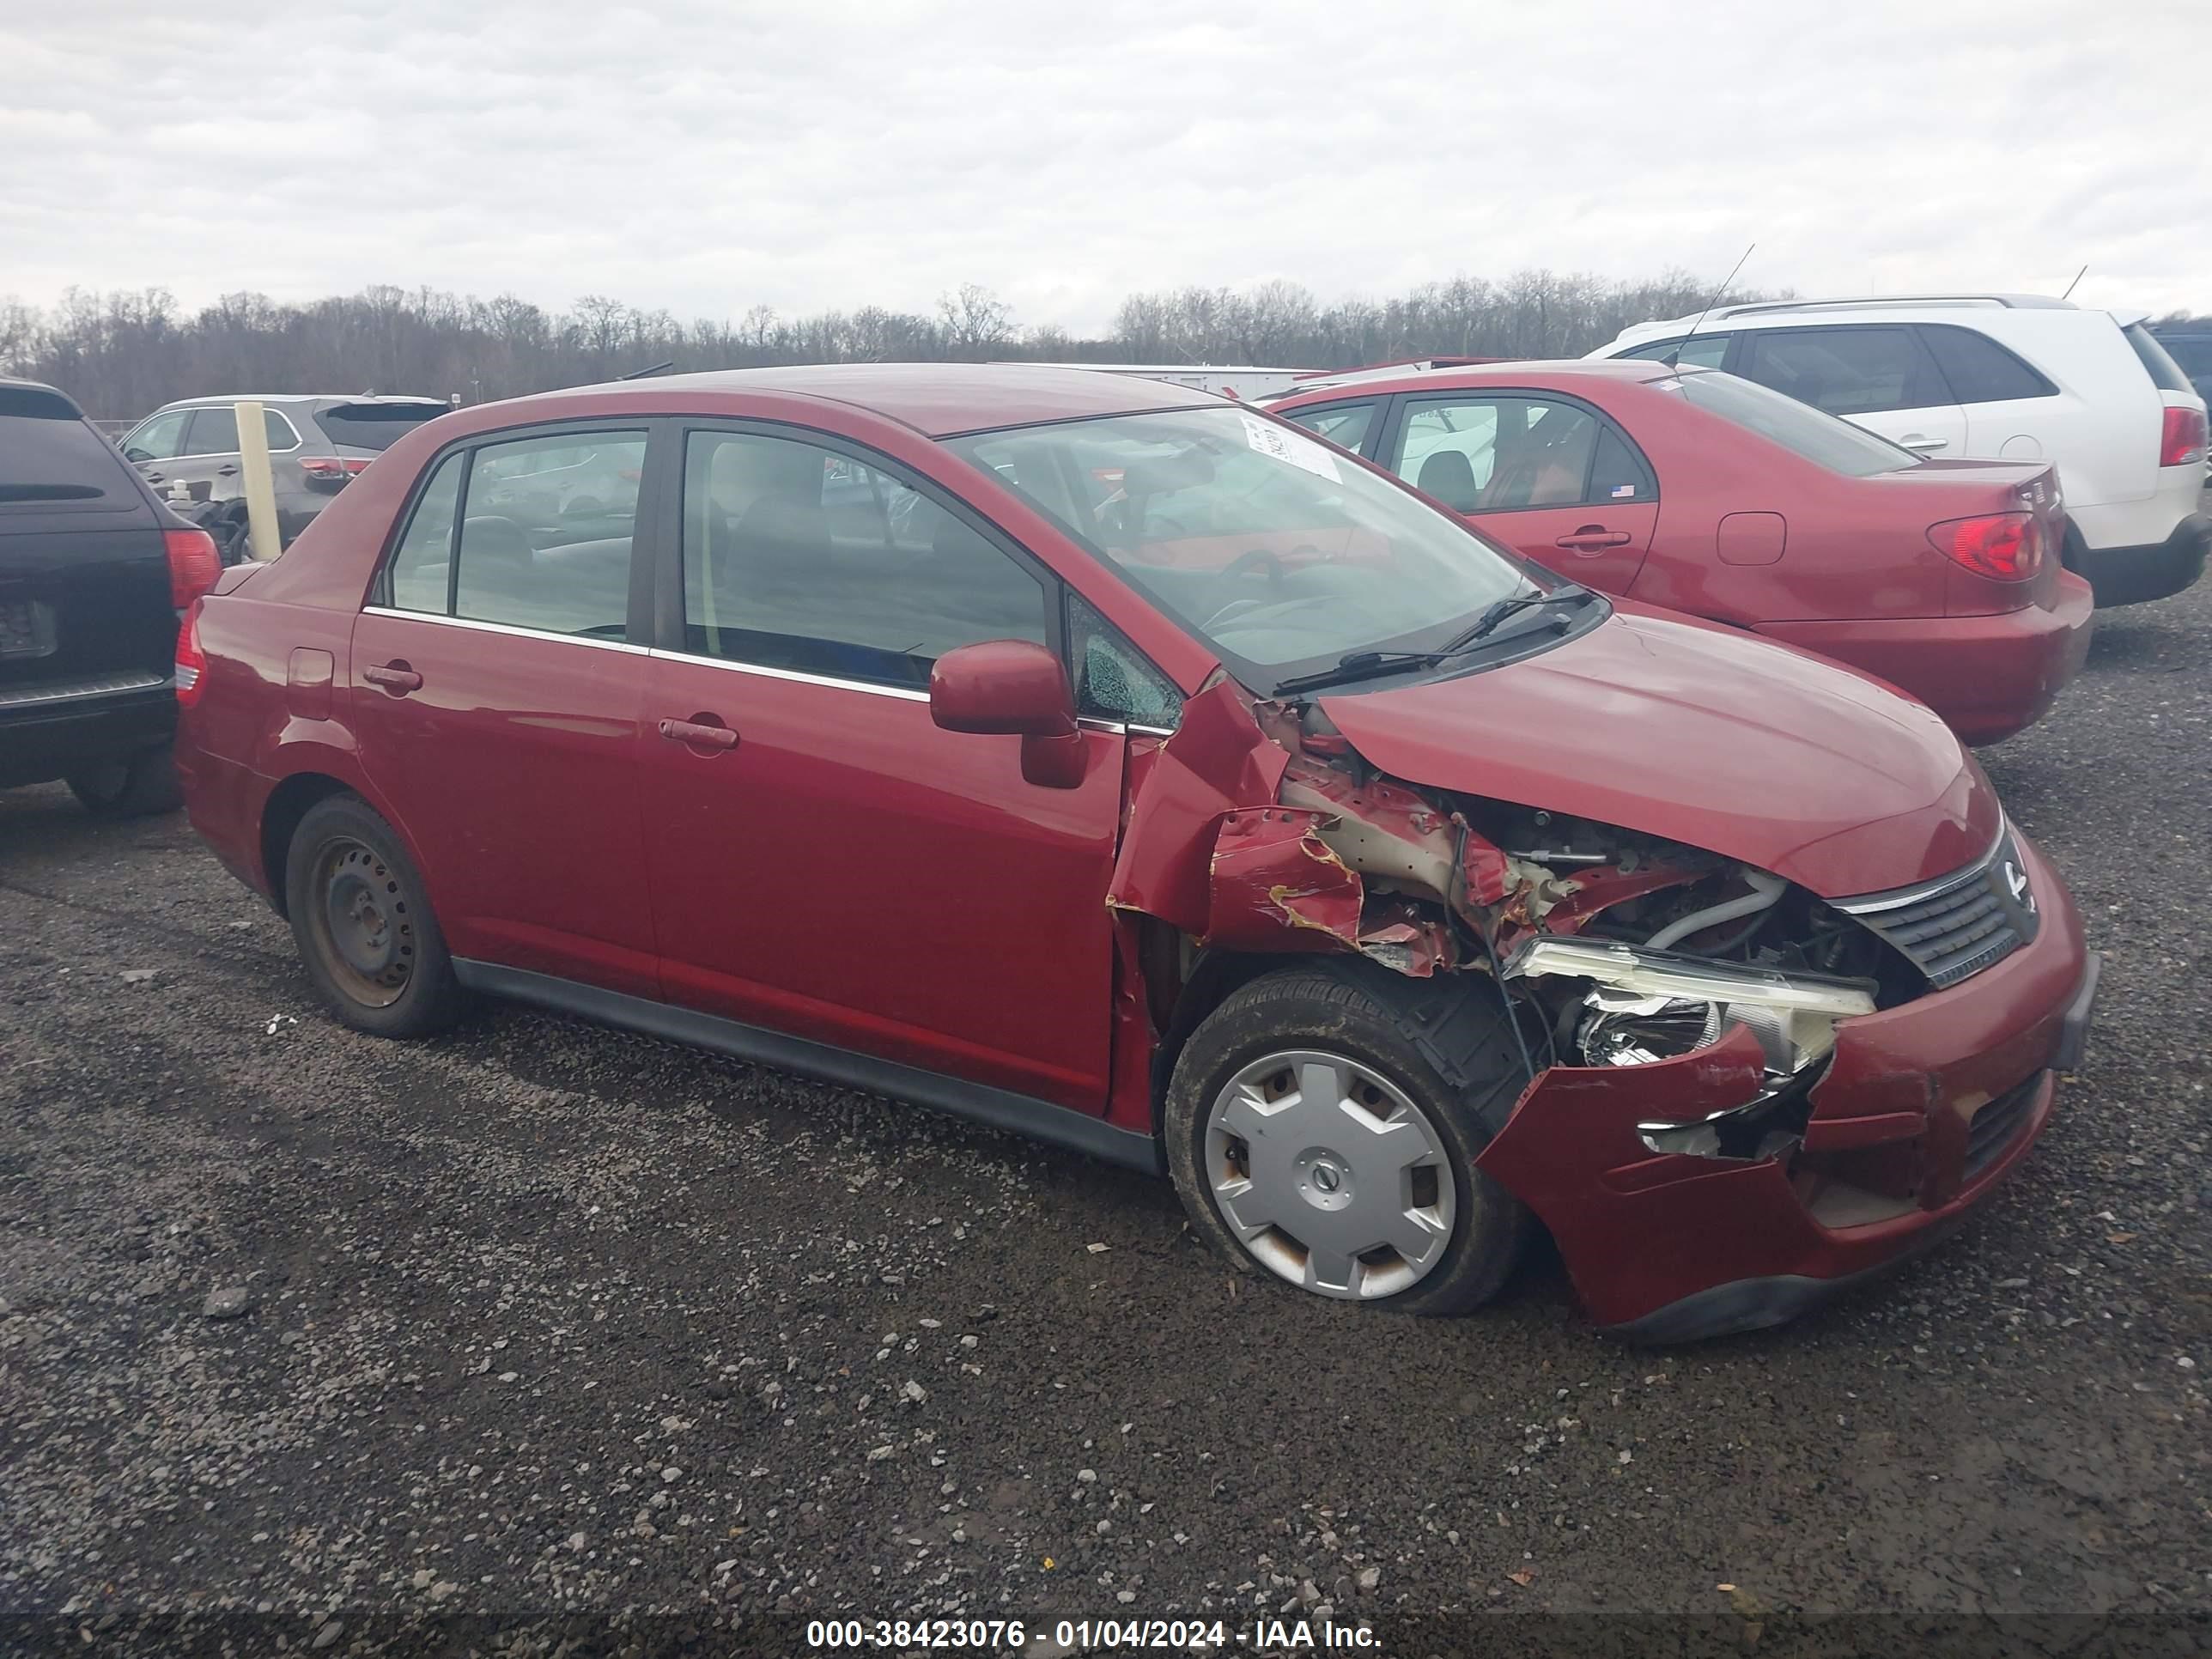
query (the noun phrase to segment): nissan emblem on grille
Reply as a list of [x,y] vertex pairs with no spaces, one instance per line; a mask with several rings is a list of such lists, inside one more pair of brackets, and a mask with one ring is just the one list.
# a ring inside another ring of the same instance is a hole
[[1911,961],[1937,989],[1950,987],[2001,960],[2034,937],[2040,920],[2027,871],[2008,827],[1984,860],[1953,875],[1910,890],[1833,901],[1834,908],[1855,917]]

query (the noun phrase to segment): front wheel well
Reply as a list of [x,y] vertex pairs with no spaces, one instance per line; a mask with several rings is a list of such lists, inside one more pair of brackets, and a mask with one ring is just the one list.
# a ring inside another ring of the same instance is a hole
[[334,795],[354,793],[342,781],[326,775],[305,772],[288,776],[276,786],[263,811],[260,841],[262,867],[273,906],[280,915],[288,915],[285,875],[290,842],[305,815],[318,803]]

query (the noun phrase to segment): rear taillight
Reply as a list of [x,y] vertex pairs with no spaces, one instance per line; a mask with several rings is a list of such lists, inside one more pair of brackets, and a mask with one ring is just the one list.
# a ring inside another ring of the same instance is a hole
[[1947,521],[1931,526],[1927,535],[1936,550],[1972,572],[1999,580],[2022,580],[2035,575],[2042,561],[2044,536],[2039,521],[2030,514],[2015,512]]
[[174,655],[174,683],[176,697],[180,707],[192,707],[199,697],[206,659],[198,639],[197,624],[202,606],[196,599],[191,604],[179,629]]
[[311,457],[300,459],[298,464],[309,477],[327,481],[343,481],[362,472],[370,463],[369,458]]
[[2160,463],[2160,467],[2181,466],[2200,462],[2205,459],[2208,441],[2208,425],[2206,411],[2186,407],[2168,407],[2164,410]]
[[170,577],[173,609],[181,611],[214,587],[222,570],[221,556],[211,537],[204,531],[195,529],[169,529],[163,532]]

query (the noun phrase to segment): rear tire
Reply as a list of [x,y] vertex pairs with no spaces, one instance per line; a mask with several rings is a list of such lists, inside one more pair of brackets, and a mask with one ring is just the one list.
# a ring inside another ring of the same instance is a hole
[[1179,1056],[1164,1110],[1164,1135],[1170,1170],[1194,1228],[1241,1273],[1259,1270],[1326,1297],[1426,1316],[1464,1313],[1491,1299],[1510,1276],[1528,1225],[1524,1206],[1473,1164],[1527,1079],[1503,1001],[1487,981],[1455,976],[1449,983],[1408,980],[1367,963],[1277,969],[1239,988],[1198,1026]]
[[463,1007],[463,994],[418,872],[392,827],[356,797],[339,793],[318,802],[303,816],[287,848],[285,875],[287,909],[303,963],[319,993],[343,1024],[365,1033],[395,1038],[427,1035],[451,1025]]
[[166,743],[127,757],[70,775],[64,781],[85,810],[100,817],[121,818],[170,812],[181,805],[181,793],[175,770],[172,744]]

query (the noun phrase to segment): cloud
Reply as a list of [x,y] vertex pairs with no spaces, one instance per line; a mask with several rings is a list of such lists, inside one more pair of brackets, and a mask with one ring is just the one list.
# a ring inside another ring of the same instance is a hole
[[2212,15],[2201,3],[2130,3],[2125,27],[2066,3],[1862,3],[1824,9],[1634,3],[1462,6],[1284,0],[1260,8],[1121,0],[1073,8],[1005,3],[670,4],[660,8],[331,0],[304,15],[210,0],[177,15],[97,1],[0,13],[0,291],[49,301],[65,287],[168,287],[189,305],[243,289],[295,300],[386,282],[564,304],[586,292],[720,319],[763,302],[787,313],[872,303],[916,310],[967,280],[1001,293],[1023,322],[1098,327],[1128,289],[1291,278],[1327,296],[1533,264],[1634,276],[1678,264],[1718,276],[1756,240],[1745,282],[1819,292],[1970,288],[2059,290],[2087,263],[2077,297],[2094,303],[2212,309],[2212,201],[2190,185],[2205,148],[2197,118]]

